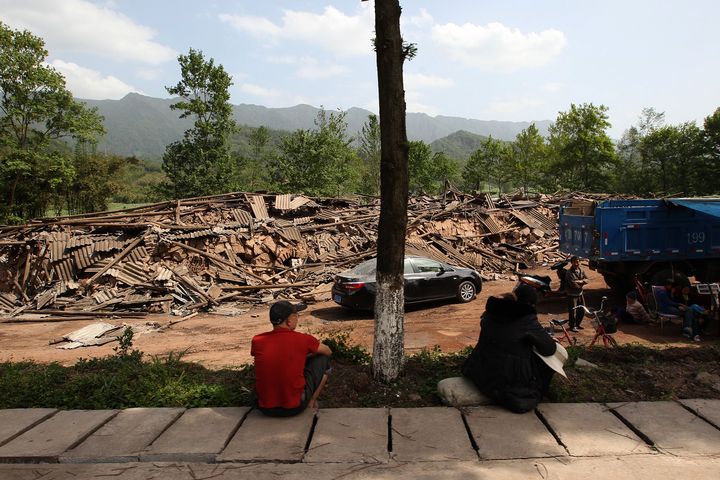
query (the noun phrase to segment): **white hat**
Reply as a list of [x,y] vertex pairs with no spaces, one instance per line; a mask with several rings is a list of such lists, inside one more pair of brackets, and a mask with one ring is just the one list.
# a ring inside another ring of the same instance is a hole
[[534,353],[544,361],[551,369],[560,374],[564,377],[567,378],[562,366],[564,365],[568,358],[568,354],[565,348],[561,344],[557,343],[555,352],[553,355],[545,356],[541,355],[537,350],[537,349],[533,347]]

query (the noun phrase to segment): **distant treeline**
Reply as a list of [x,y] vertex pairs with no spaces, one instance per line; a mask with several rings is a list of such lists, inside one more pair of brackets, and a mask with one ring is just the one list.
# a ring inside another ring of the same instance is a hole
[[[96,144],[105,132],[99,112],[75,100],[66,88],[64,77],[44,62],[48,54],[41,39],[26,31],[14,31],[0,22],[0,196],[0,223],[13,223],[48,214],[72,214],[106,209],[109,202],[138,203],[235,191],[266,191],[324,196],[355,194],[378,195],[380,180],[380,122],[371,114],[356,139],[349,134],[344,112],[319,110],[314,128],[289,132],[235,125],[227,91],[233,82],[221,66],[194,49],[179,57],[181,80],[166,90],[180,100],[170,107],[194,122],[181,140],[169,144],[162,159],[140,159],[97,152]],[[657,194],[709,195],[719,193],[716,178],[720,161],[720,107],[704,119],[702,127],[691,122],[666,126],[663,114],[651,108],[643,110],[636,125],[628,129],[617,144],[610,140],[607,107],[590,104],[574,105],[560,113],[544,138],[533,123],[510,142],[459,132],[431,145],[416,140],[409,143],[409,178],[411,194],[438,194],[449,184],[461,190],[522,191],[556,191],[560,189],[644,195]]]

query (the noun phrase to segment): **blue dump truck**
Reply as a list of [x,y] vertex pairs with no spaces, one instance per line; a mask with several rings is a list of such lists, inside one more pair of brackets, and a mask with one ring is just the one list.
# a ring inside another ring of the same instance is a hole
[[659,286],[667,277],[686,282],[688,277],[694,276],[699,282],[718,282],[720,278],[720,198],[672,198],[648,200],[621,200],[593,201],[577,199],[568,201],[561,205],[559,219],[560,251],[589,259],[590,268],[602,274],[608,286],[619,291],[628,291],[633,287],[635,275],[645,282]]

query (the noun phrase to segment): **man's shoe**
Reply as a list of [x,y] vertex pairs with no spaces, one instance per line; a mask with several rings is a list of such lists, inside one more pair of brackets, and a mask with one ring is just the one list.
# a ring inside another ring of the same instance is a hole
[[579,330],[584,330],[584,327],[578,325],[576,328]]
[[572,332],[577,332],[579,331],[577,327],[573,327],[569,330]]
[[695,335],[693,339],[694,341],[699,342],[701,341],[701,339],[699,335]]

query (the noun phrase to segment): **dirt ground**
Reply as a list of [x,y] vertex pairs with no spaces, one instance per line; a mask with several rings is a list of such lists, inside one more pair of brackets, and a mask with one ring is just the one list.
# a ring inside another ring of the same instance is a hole
[[[185,352],[184,360],[200,363],[209,368],[231,368],[253,361],[249,354],[252,335],[269,330],[268,306],[255,306],[247,312],[236,316],[202,314],[172,326],[166,330],[142,333],[135,336],[133,346],[149,355],[164,356],[171,352]],[[475,344],[479,333],[479,318],[488,297],[510,291],[515,283],[509,280],[499,280],[485,283],[482,291],[475,300],[467,304],[459,304],[449,301],[408,308],[405,318],[405,344],[408,354],[438,345],[444,352],[452,352]],[[79,358],[97,357],[112,354],[116,342],[102,346],[63,350],[48,344],[49,340],[56,338],[92,323],[75,321],[71,322],[0,324],[0,361],[15,361],[58,362],[64,365],[71,365]],[[333,303],[328,296],[325,301],[312,304],[302,313],[299,330],[319,336],[347,333],[353,342],[372,350],[373,322],[372,313],[352,312]],[[717,331],[705,337],[700,344],[684,340],[680,335],[680,327],[667,324],[662,332],[658,326],[644,325],[620,325],[615,337],[620,344],[629,343],[693,346],[719,342]],[[591,281],[585,290],[586,303],[591,307],[598,307],[602,296],[607,295],[613,304],[623,304],[624,298],[611,295],[601,276],[585,268]],[[566,318],[566,300],[562,298],[545,298],[537,306],[541,323],[546,324],[553,318]],[[134,326],[141,326],[149,322],[165,323],[178,317],[154,315],[144,319],[126,322]],[[579,344],[589,344],[595,332],[590,327],[576,334]],[[536,272],[548,274],[548,268],[539,268]],[[107,322],[120,325],[124,320],[111,320]],[[587,318],[584,323],[589,327]]]

